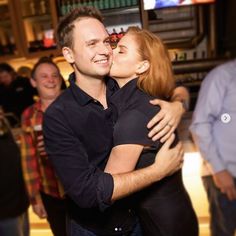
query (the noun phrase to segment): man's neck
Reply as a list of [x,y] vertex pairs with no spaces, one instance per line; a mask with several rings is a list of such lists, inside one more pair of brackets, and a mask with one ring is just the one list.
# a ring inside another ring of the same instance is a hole
[[43,112],[45,112],[48,107],[55,99],[46,99],[40,98],[41,102],[41,107]]
[[105,80],[102,78],[98,78],[86,77],[79,75],[80,76],[76,76],[76,82],[77,86],[89,95],[100,102],[103,106],[105,108],[107,108],[106,93],[106,87]]

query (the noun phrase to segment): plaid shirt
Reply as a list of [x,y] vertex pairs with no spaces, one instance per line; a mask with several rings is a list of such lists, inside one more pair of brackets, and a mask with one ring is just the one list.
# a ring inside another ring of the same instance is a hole
[[51,164],[48,159],[47,155],[40,155],[36,147],[37,143],[35,129],[42,126],[43,116],[43,112],[41,108],[41,104],[40,100],[29,107],[23,112],[21,124],[22,128],[22,133],[20,141],[21,145],[22,163],[23,172],[26,185],[30,199],[31,203],[34,204],[41,200],[40,191],[52,196],[55,197],[61,198],[62,194],[62,189],[54,172]]

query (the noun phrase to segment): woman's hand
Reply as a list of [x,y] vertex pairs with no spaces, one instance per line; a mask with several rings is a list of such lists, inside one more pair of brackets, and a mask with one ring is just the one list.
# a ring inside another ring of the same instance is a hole
[[163,145],[156,155],[156,157],[154,165],[157,165],[158,169],[162,172],[162,176],[164,177],[170,175],[171,175],[182,167],[183,163],[184,150],[183,147],[182,143],[180,141],[175,147],[171,148],[170,148],[172,143],[173,143],[175,136],[176,135],[172,134]]
[[161,109],[158,114],[154,116],[147,126],[150,130],[151,129],[148,135],[154,141],[159,140],[159,138],[161,142],[165,142],[171,135],[174,132],[178,125],[185,111],[180,101],[167,102],[159,99],[154,99],[156,100],[149,101],[154,105],[158,105],[162,108]]

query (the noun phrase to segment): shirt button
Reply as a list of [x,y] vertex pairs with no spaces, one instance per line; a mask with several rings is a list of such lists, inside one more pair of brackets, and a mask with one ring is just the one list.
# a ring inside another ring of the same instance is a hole
[[118,228],[118,232],[119,230],[121,233],[122,229],[123,228]]
[[117,227],[113,230],[118,231],[118,228]]

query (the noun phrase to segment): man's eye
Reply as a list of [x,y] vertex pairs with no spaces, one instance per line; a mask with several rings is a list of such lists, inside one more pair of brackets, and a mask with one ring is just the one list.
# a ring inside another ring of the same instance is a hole
[[110,45],[111,43],[111,41],[110,40],[107,40],[104,42],[106,45]]
[[97,44],[95,42],[91,42],[87,45],[90,46],[95,46]]

